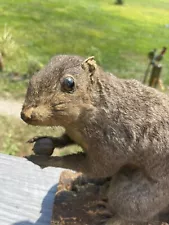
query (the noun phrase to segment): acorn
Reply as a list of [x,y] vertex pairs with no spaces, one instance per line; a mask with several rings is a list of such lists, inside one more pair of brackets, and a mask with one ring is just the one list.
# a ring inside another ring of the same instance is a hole
[[38,139],[35,143],[33,149],[32,149],[35,154],[38,155],[43,155],[48,156],[52,155],[55,147],[54,148],[54,144],[52,140],[53,139],[47,138],[40,138],[42,139]]

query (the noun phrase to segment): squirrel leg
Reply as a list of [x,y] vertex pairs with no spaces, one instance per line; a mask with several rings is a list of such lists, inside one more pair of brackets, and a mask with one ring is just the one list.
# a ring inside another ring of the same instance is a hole
[[168,205],[166,199],[169,199],[168,183],[166,179],[158,181],[154,181],[147,178],[143,172],[138,170],[130,174],[122,174],[118,173],[114,178],[112,178],[108,193],[108,201],[111,208],[121,219],[125,221],[138,222],[147,222],[151,221],[154,217],[156,215],[164,209]]
[[88,158],[84,153],[81,152],[76,154],[63,156],[61,157],[55,156],[37,155],[31,155],[26,157],[27,159],[35,164],[36,164],[43,168],[48,167],[57,167],[74,170],[75,171],[85,173],[90,173],[90,164]]

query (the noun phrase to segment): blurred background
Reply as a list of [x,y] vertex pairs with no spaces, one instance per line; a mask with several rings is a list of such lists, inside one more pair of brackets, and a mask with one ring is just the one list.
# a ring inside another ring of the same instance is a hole
[[[142,82],[144,78],[147,68],[150,64],[151,54],[154,49],[161,51],[164,46],[167,48],[169,43],[169,0],[80,0],[0,0],[0,152],[15,155],[22,156],[30,153],[32,146],[25,143],[29,138],[38,135],[58,135],[64,131],[59,128],[46,128],[32,127],[25,124],[20,120],[19,115],[28,81],[32,75],[42,68],[54,54],[77,54],[86,57],[94,55],[101,66],[106,70],[111,72],[117,76],[123,78],[134,78]],[[164,87],[162,91],[168,92],[169,80],[169,52],[166,52],[162,62],[163,68],[160,77]]]

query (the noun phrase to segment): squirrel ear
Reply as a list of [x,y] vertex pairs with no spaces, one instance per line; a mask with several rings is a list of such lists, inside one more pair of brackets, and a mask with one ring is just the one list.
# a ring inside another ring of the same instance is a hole
[[94,74],[95,71],[97,67],[97,64],[95,60],[94,56],[90,56],[92,57],[88,57],[84,62],[83,61],[81,65],[82,69],[86,71],[86,72],[92,74],[90,75]]

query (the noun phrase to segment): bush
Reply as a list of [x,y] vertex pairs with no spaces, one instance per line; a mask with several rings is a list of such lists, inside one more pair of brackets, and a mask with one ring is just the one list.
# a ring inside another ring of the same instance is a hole
[[116,0],[115,4],[121,5],[124,4],[123,0]]
[[5,25],[3,33],[0,36],[0,51],[3,57],[10,57],[17,51],[18,47],[13,37],[11,30]]
[[42,63],[41,63],[37,60],[33,58],[29,59],[28,58],[27,72],[28,76],[31,76],[37,72],[43,67]]

